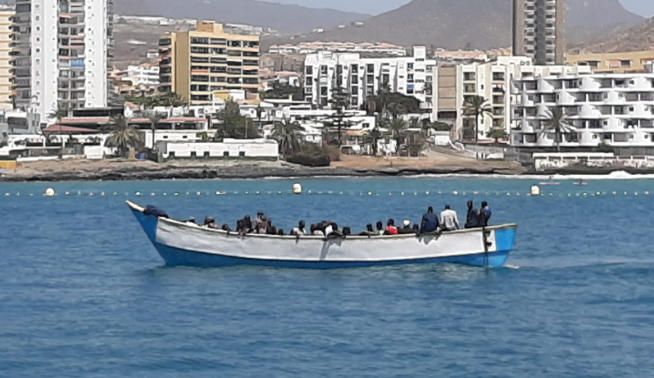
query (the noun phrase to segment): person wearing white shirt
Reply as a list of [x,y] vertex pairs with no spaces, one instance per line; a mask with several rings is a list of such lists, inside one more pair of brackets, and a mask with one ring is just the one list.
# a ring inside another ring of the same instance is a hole
[[444,210],[440,213],[440,226],[443,231],[451,231],[459,229],[459,224],[458,217],[456,211],[451,209],[450,205],[446,205]]

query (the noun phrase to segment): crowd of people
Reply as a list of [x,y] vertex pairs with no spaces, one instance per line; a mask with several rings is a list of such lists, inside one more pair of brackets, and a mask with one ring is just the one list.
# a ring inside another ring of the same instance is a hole
[[[488,227],[492,214],[489,204],[485,201],[481,203],[481,208],[475,209],[473,201],[467,201],[466,223],[461,227],[457,213],[449,204],[437,215],[431,205],[422,217],[420,224],[415,224],[409,220],[405,220],[398,225],[392,217],[385,222],[379,221],[374,225],[369,223],[363,232],[357,235],[362,236],[372,236],[412,234],[417,235],[453,231],[463,228],[467,229]],[[313,224],[308,227],[303,219],[290,231],[289,235],[299,236],[343,237],[353,235],[349,227],[340,228],[334,221],[323,221]],[[278,235],[285,235],[284,230],[275,226],[271,218],[266,216],[263,212],[258,212],[254,220],[248,215],[237,221],[235,231],[242,235],[253,234]],[[202,226],[213,229],[221,229],[228,232],[233,230],[226,224],[219,226],[215,219],[211,217],[206,217]],[[196,224],[195,219],[190,219],[187,222]]]

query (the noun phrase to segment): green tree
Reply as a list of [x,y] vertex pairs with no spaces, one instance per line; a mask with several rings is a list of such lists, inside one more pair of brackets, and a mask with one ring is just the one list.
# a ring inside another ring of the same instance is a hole
[[377,156],[378,152],[378,144],[379,140],[381,140],[383,136],[383,134],[379,128],[377,127],[376,127],[369,131],[369,132],[367,136],[367,140],[370,145],[371,145],[373,156]]
[[541,130],[541,134],[545,134],[549,131],[554,131],[555,137],[555,143],[557,152],[560,152],[560,143],[561,143],[563,134],[566,133],[572,129],[566,122],[567,118],[562,108],[557,106],[547,112],[547,118],[543,125]]
[[154,111],[155,110],[151,110],[146,112],[146,115],[150,122],[151,130],[151,135],[152,151],[156,150],[156,131],[158,128],[160,122],[164,117],[160,114]]
[[275,82],[270,89],[260,94],[262,98],[267,99],[287,99],[290,97],[296,101],[300,101],[304,99],[304,93],[302,87],[295,87],[285,83],[281,83]]
[[399,154],[401,144],[406,130],[408,125],[406,121],[400,118],[396,118],[390,121],[389,129],[390,127],[391,136],[396,142],[396,154]]
[[463,105],[463,110],[464,114],[470,116],[474,116],[475,121],[474,132],[474,142],[478,144],[479,120],[480,116],[487,115],[485,114],[492,115],[492,109],[487,100],[482,96],[473,95],[475,96],[467,96]]
[[282,121],[278,121],[274,123],[274,127],[272,131],[272,138],[278,142],[280,154],[285,158],[292,155],[300,150],[300,134],[303,130],[303,129],[298,122],[284,118]]
[[240,106],[235,101],[228,99],[225,104],[225,108],[218,114],[218,119],[222,121],[222,125],[217,130],[215,135],[216,139],[232,138],[237,139],[250,139],[259,137],[259,133],[257,127],[253,124],[245,117],[240,114]]
[[340,88],[332,94],[332,98],[328,101],[333,109],[336,110],[335,120],[335,124],[337,128],[338,142],[339,148],[342,144],[342,129],[344,125],[344,121],[346,117],[345,110],[349,107],[350,103],[350,95],[346,91]]
[[126,117],[122,115],[112,117],[112,122],[110,129],[111,134],[106,142],[106,146],[117,148],[120,156],[127,157],[129,153],[130,148],[139,148],[143,145],[142,134],[137,130],[130,126]]
[[70,114],[70,108],[67,103],[59,102],[57,105],[57,109],[54,109],[49,115],[50,119],[55,119],[58,123],[62,121],[62,119],[68,117]]
[[509,136],[508,135],[508,134],[504,128],[493,128],[488,132],[488,137],[489,137],[493,138],[496,144],[499,143],[499,139],[503,139]]
[[264,110],[262,106],[260,101],[257,105],[256,112],[257,120],[258,122],[257,126],[260,130],[262,127],[262,117],[264,113]]

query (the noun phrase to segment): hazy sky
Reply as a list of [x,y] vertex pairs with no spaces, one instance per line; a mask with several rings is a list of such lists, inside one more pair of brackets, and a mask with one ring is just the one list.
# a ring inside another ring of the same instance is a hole
[[[313,7],[331,8],[357,12],[376,14],[395,8],[410,1],[411,0],[266,0],[266,1],[282,3],[297,4]],[[619,0],[630,10],[644,16],[654,16],[654,0]],[[587,0],[592,2],[594,0]]]

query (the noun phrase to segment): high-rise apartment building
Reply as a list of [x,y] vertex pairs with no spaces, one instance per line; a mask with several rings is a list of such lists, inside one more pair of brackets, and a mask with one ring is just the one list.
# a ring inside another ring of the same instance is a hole
[[542,65],[563,64],[565,49],[565,0],[513,0],[513,55],[518,56],[526,56],[532,58],[535,64]]
[[239,34],[226,32],[222,24],[209,21],[199,21],[195,30],[190,31],[170,33],[162,37],[159,42],[160,54],[160,91],[164,93],[174,92],[193,105],[212,105],[215,93],[221,91],[242,90],[249,94],[256,95],[259,90],[259,70],[260,48],[258,35]]
[[8,7],[6,8],[0,8],[0,110],[8,110],[12,108],[12,97],[13,93],[12,72],[13,68],[11,64],[12,58],[11,54],[12,44],[12,30],[15,13],[13,8]]
[[15,99],[16,107],[38,113],[43,121],[57,108],[66,107],[72,109],[86,107],[106,107],[110,90],[108,78],[113,44],[113,0],[16,0],[16,6],[14,55]]

